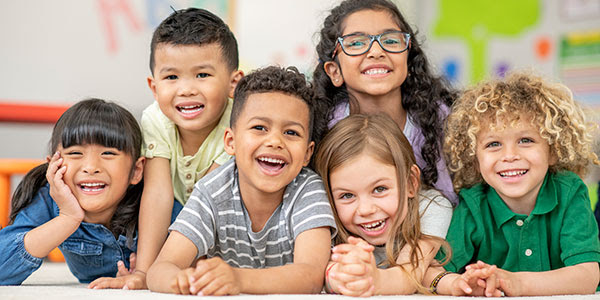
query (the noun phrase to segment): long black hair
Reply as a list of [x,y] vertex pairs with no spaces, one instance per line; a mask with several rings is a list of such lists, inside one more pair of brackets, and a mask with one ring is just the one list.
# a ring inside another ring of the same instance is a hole
[[346,17],[355,12],[366,10],[386,11],[390,13],[402,31],[409,33],[411,37],[411,46],[408,50],[408,57],[407,61],[408,75],[401,87],[402,103],[403,107],[422,131],[425,141],[420,154],[427,165],[422,170],[423,183],[432,186],[437,182],[438,174],[436,165],[441,156],[440,150],[442,139],[444,116],[439,110],[442,103],[450,107],[457,95],[441,77],[434,76],[431,70],[427,59],[417,39],[417,34],[406,21],[394,3],[387,0],[345,0],[334,8],[326,19],[320,32],[320,40],[316,48],[319,60],[313,74],[313,83],[318,95],[326,99],[317,105],[317,116],[323,116],[315,118],[315,131],[320,137],[327,132],[327,124],[336,105],[350,99],[345,84],[338,88],[333,85],[323,67],[326,62],[331,61],[337,38],[342,35],[342,24]]
[[[142,138],[140,127],[131,113],[119,105],[99,99],[87,99],[77,103],[65,111],[54,126],[48,152],[53,154],[59,146],[66,148],[77,145],[95,144],[118,149],[131,157],[133,161],[130,176],[132,176],[136,160],[140,157]],[[109,228],[116,235],[122,234],[128,238],[128,245],[132,245],[137,225],[140,201],[143,188],[143,182],[134,185],[130,185],[110,221]],[[16,189],[11,202],[10,224],[12,224],[19,211],[28,206],[41,187],[48,183],[45,176],[48,166],[47,162],[36,167],[27,173]]]

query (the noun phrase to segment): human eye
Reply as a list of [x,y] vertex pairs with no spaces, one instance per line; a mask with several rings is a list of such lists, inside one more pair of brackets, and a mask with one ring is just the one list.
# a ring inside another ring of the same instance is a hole
[[198,78],[206,78],[210,76],[210,74],[206,73],[199,73],[195,76]]
[[261,131],[266,131],[266,127],[265,127],[261,125],[255,125],[251,127],[251,129]]
[[300,136],[300,135],[297,131],[293,130],[289,129],[291,130],[286,130],[284,133],[284,134],[289,135],[296,136]]
[[174,75],[168,75],[164,77],[164,79],[169,80],[174,80],[178,79],[178,76]]
[[342,200],[346,200],[354,198],[354,195],[351,193],[345,192],[347,193],[342,193],[337,197]]
[[524,137],[526,138],[521,138],[519,141],[520,145],[521,144],[533,143],[534,141],[533,139],[529,138],[528,138]]
[[500,143],[496,141],[494,141],[487,143],[485,146],[485,148],[490,148],[499,147],[501,144]]
[[105,150],[100,154],[107,156],[115,156],[119,154],[119,151],[115,150]]
[[373,192],[377,194],[382,193],[388,190],[388,188],[384,186],[376,186],[378,187],[374,188]]
[[356,48],[362,48],[366,46],[369,42],[370,39],[366,36],[361,34],[355,34],[357,35],[352,35],[344,37],[344,45],[345,47]]

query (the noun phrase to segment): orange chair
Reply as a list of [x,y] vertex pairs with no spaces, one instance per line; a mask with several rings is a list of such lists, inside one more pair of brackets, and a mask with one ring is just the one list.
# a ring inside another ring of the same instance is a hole
[[[43,160],[21,159],[0,159],[0,225],[5,228],[8,224],[10,210],[11,188],[11,176],[15,174],[25,174],[33,168],[44,162]],[[51,261],[58,262],[64,262],[64,257],[58,248],[54,248],[49,254],[48,257]]]

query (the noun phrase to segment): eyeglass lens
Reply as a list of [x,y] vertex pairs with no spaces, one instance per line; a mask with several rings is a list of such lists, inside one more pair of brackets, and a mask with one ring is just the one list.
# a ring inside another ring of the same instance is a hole
[[349,55],[359,55],[368,51],[373,41],[379,37],[380,44],[385,51],[392,52],[401,52],[407,49],[408,45],[408,39],[406,34],[402,32],[395,32],[389,32],[376,36],[371,36],[364,34],[353,34],[342,37],[343,41],[342,44],[344,52]]

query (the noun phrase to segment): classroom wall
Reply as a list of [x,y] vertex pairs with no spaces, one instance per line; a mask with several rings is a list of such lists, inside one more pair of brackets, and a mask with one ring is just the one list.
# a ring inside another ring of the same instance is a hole
[[[170,6],[177,9],[193,6],[206,8],[218,14],[230,24],[238,39],[241,67],[246,72],[269,64],[294,65],[309,75],[316,64],[314,48],[318,38],[316,33],[328,12],[340,0],[52,0],[21,0],[17,1],[0,1],[0,32],[2,43],[0,53],[0,101],[71,104],[86,97],[99,97],[119,102],[140,118],[142,109],[154,101],[147,86],[149,46],[152,32],[159,22],[172,12]],[[595,107],[600,101],[600,0],[400,0],[395,1],[415,28],[435,70],[446,76],[458,87],[464,87],[488,76],[499,75],[514,68],[533,67],[545,75],[568,84],[580,99]],[[51,133],[51,125],[12,123],[0,123],[0,136],[3,140],[0,157],[43,158],[47,153],[46,145]]]

